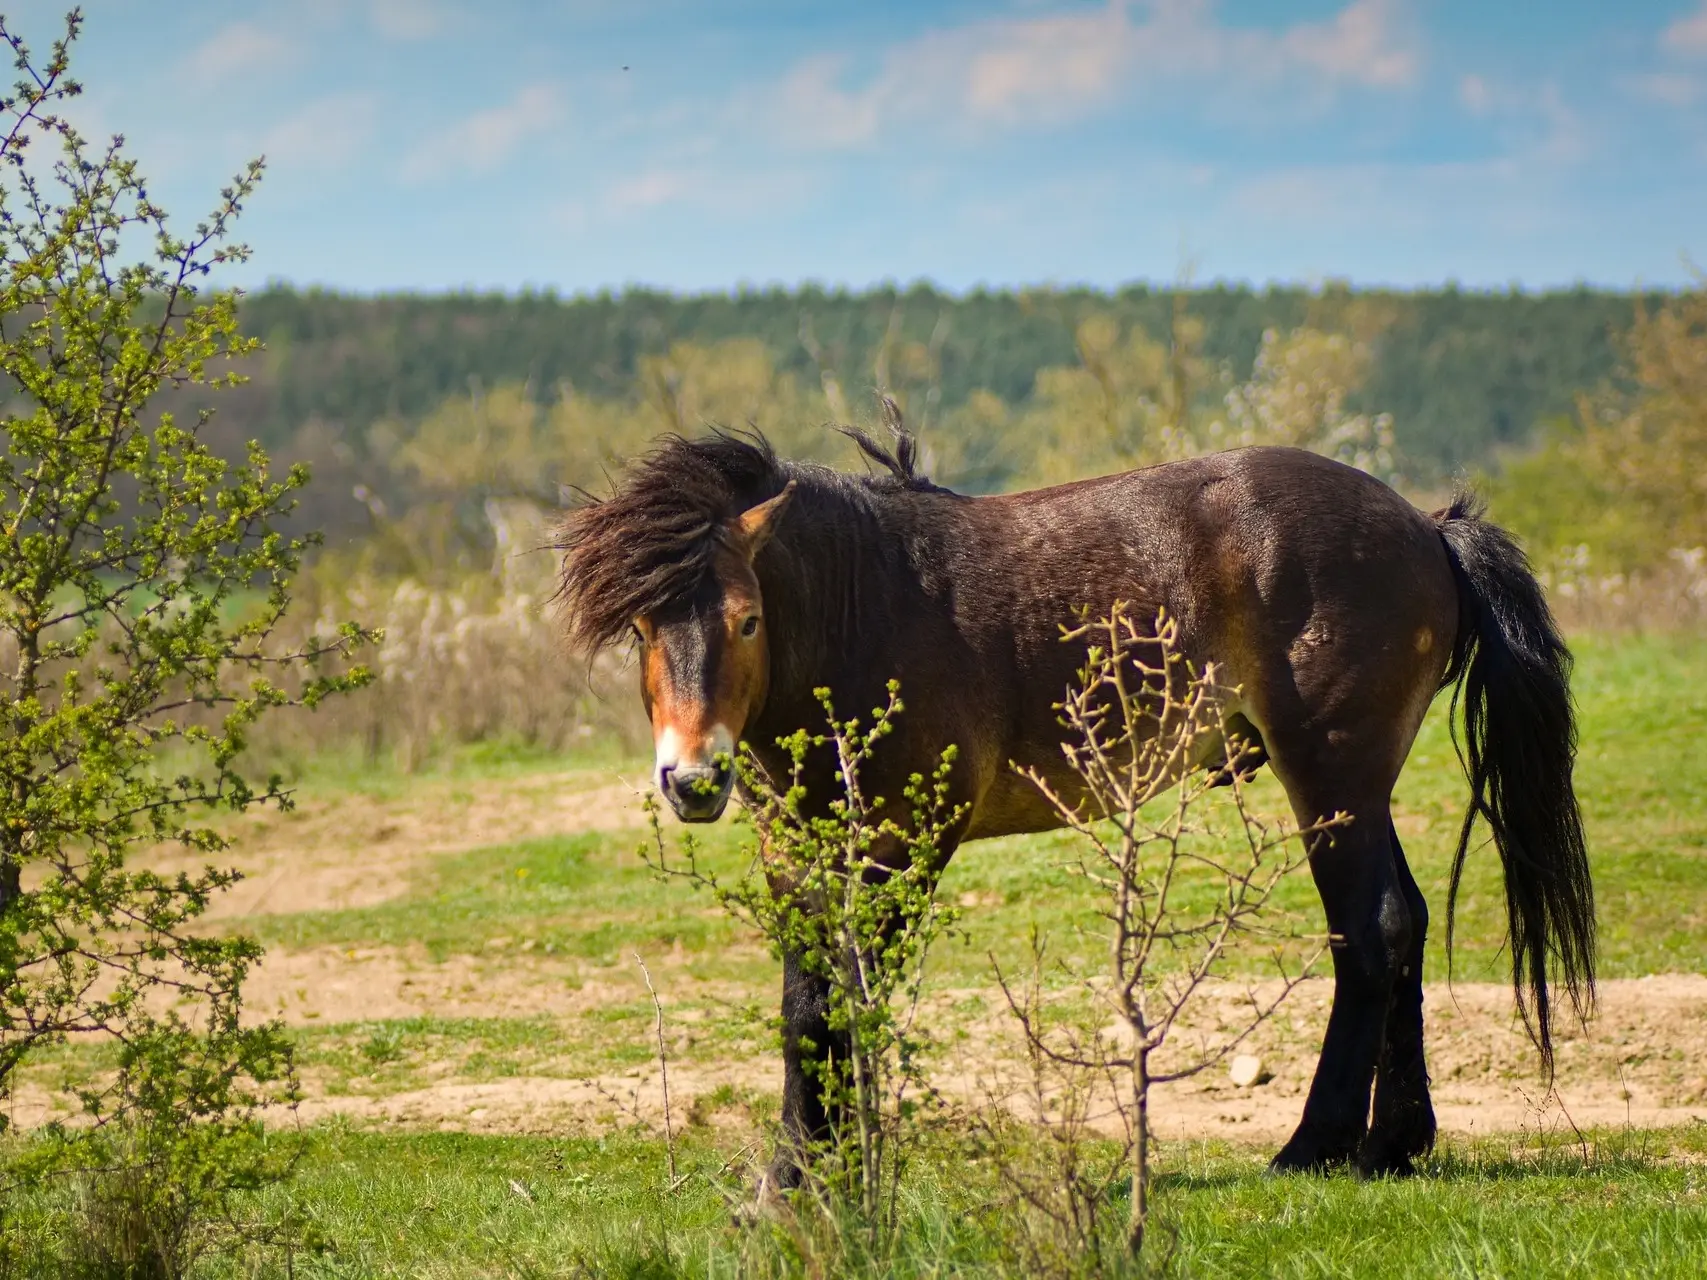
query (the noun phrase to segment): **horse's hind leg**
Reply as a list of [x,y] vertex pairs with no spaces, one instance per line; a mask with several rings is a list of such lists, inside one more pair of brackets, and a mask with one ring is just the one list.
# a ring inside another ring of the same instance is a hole
[[1319,1170],[1347,1162],[1357,1155],[1367,1131],[1371,1089],[1397,979],[1412,951],[1412,919],[1392,849],[1386,796],[1318,805],[1303,803],[1295,792],[1293,801],[1301,823],[1314,822],[1339,810],[1352,814],[1352,823],[1318,836],[1311,853],[1311,868],[1328,918],[1336,989],[1318,1066],[1298,1129],[1273,1160],[1276,1170]]
[[1410,944],[1393,989],[1384,1042],[1376,1077],[1372,1126],[1358,1155],[1358,1170],[1368,1176],[1411,1173],[1411,1159],[1433,1148],[1436,1130],[1424,1054],[1422,969],[1428,914],[1426,902],[1407,864],[1395,830],[1390,837],[1400,887],[1412,919]]

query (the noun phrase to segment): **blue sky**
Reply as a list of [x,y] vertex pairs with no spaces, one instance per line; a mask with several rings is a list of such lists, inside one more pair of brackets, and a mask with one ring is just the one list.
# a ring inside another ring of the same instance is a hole
[[[946,287],[1173,279],[1187,263],[1196,279],[1504,287],[1670,284],[1688,279],[1687,253],[1707,259],[1707,0],[988,0],[817,0],[296,0],[267,4],[204,0],[89,0],[75,70],[88,88],[75,113],[91,134],[123,130],[162,200],[188,223],[246,156],[265,152],[270,172],[243,225],[256,257],[241,276],[355,290],[536,287],[575,292],[634,283],[693,290],[814,280],[854,286],[926,278]],[[44,50],[65,4],[0,2],[9,24]]]

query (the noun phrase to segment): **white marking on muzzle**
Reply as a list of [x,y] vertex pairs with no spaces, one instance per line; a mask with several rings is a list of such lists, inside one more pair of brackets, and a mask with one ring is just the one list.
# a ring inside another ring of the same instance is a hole
[[727,766],[733,768],[735,745],[733,735],[724,724],[713,724],[710,731],[694,749],[689,747],[684,738],[674,726],[665,726],[655,739],[655,784],[661,791],[664,787],[664,775],[667,770],[713,768],[720,755],[724,757]]
[[660,790],[664,790],[664,775],[666,771],[676,767],[680,757],[682,742],[681,737],[673,726],[666,726],[655,738],[655,764],[654,783]]

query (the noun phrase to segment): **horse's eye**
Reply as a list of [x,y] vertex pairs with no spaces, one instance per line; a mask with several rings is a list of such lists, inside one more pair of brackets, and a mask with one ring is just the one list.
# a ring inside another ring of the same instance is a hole
[[757,633],[760,620],[757,614],[747,616],[742,625],[741,632],[743,637],[751,638]]
[[629,628],[633,639],[636,643],[644,646],[645,642],[645,637],[637,624],[631,624]]

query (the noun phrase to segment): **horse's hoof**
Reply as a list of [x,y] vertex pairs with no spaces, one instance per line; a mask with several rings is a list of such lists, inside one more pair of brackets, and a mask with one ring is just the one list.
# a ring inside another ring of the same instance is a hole
[[1378,1161],[1367,1161],[1360,1155],[1352,1163],[1352,1170],[1360,1183],[1372,1183],[1384,1178],[1416,1178],[1417,1168],[1407,1155],[1390,1155]]
[[1354,1173],[1359,1180],[1366,1181],[1388,1178],[1407,1178],[1415,1175],[1415,1169],[1410,1156],[1397,1151],[1370,1151],[1366,1149],[1360,1152],[1353,1164]]
[[734,1204],[731,1210],[731,1223],[738,1228],[748,1228],[770,1216],[785,1205],[785,1194],[789,1190],[778,1164],[774,1163],[760,1174],[753,1186],[753,1193],[748,1199]]
[[1406,1120],[1389,1125],[1377,1124],[1368,1134],[1358,1152],[1355,1164],[1357,1175],[1365,1179],[1384,1177],[1408,1177],[1415,1173],[1413,1159],[1433,1149],[1436,1133],[1435,1121],[1431,1108],[1414,1114]]
[[786,1194],[799,1188],[804,1182],[804,1171],[800,1163],[789,1155],[778,1152],[760,1175],[755,1185],[755,1202],[775,1204]]
[[1307,1173],[1320,1174],[1346,1164],[1352,1159],[1356,1145],[1343,1142],[1326,1142],[1311,1136],[1296,1133],[1273,1158],[1268,1167],[1270,1174]]

